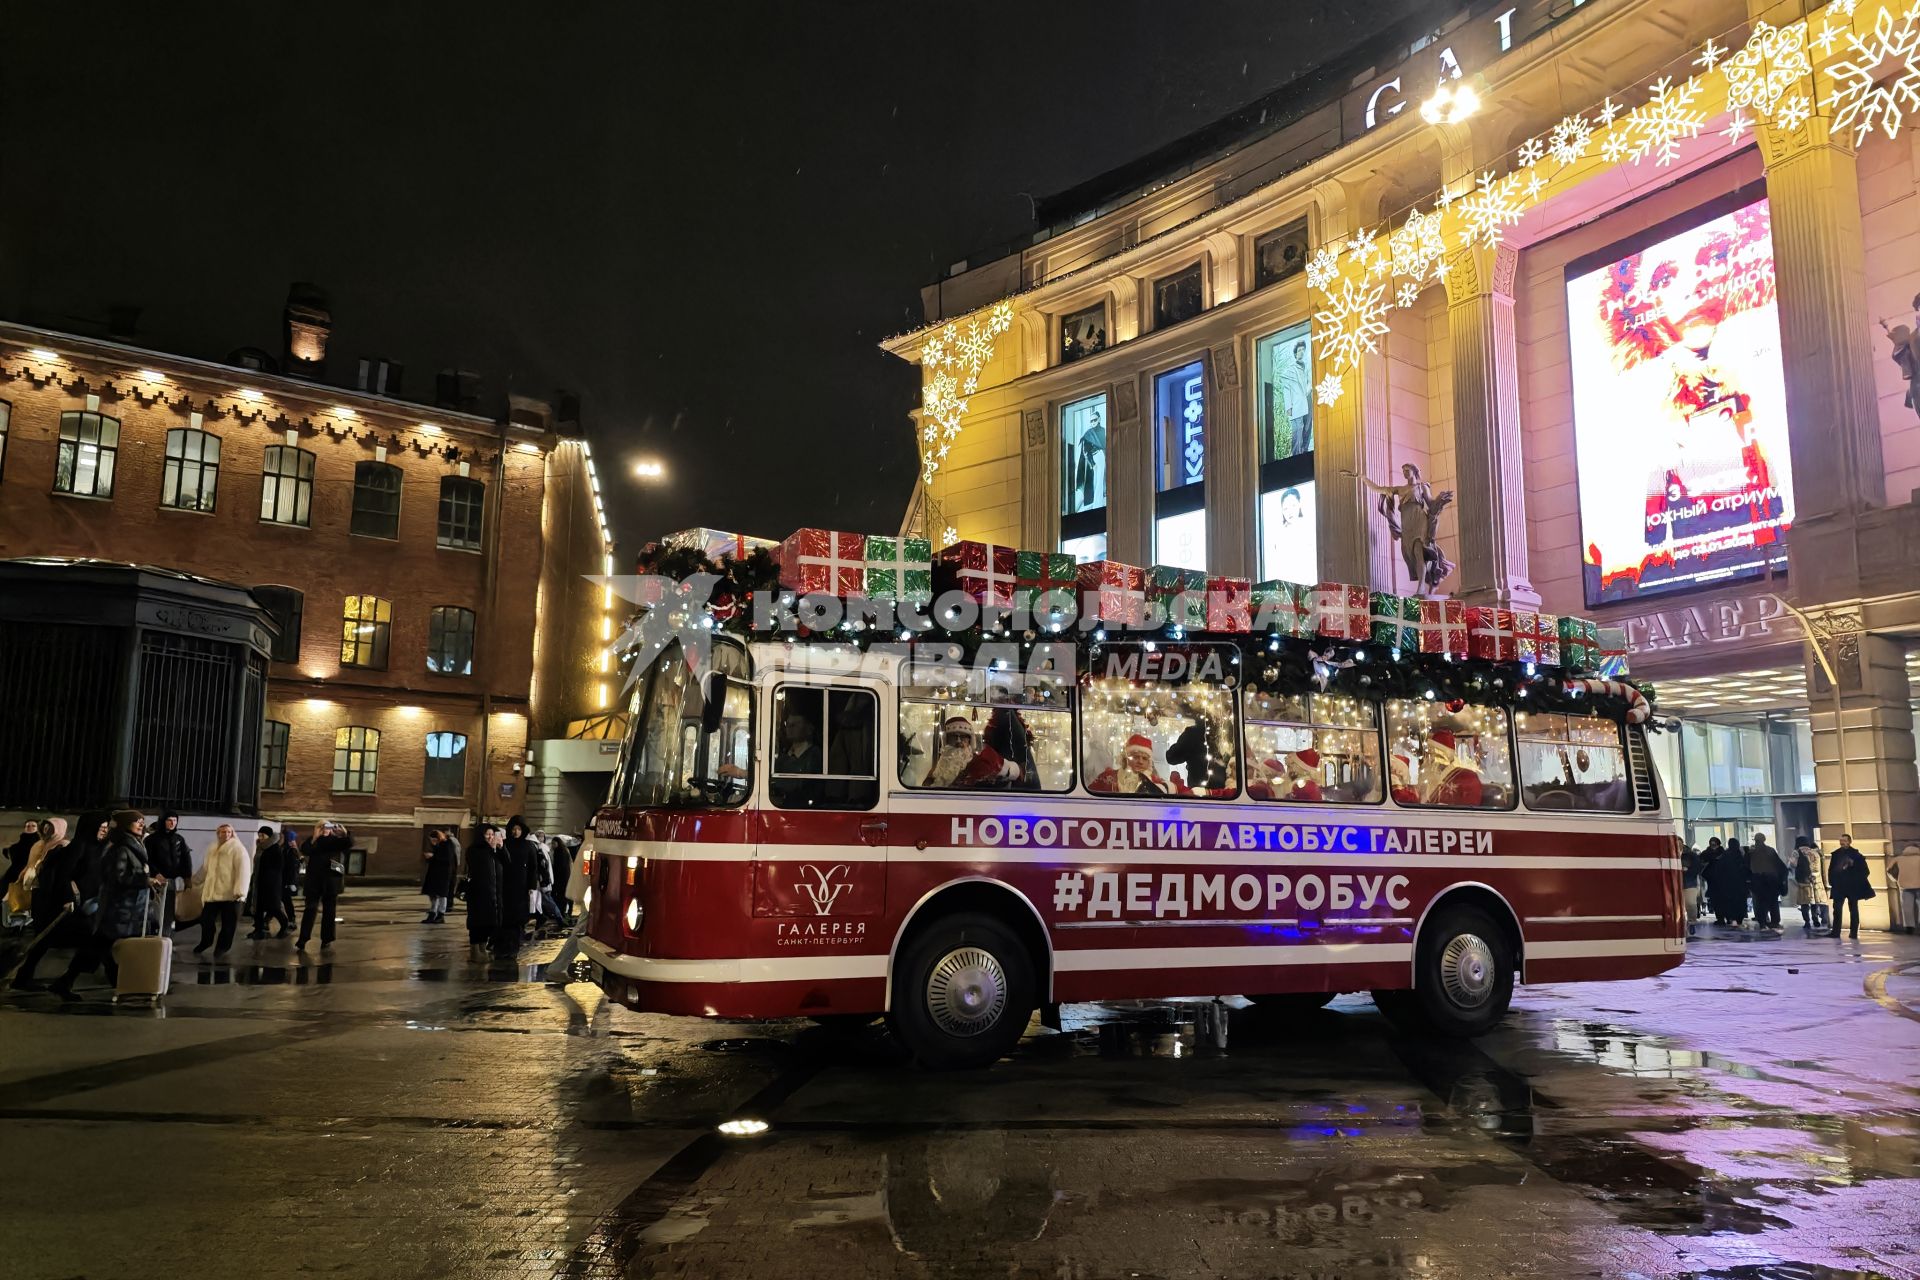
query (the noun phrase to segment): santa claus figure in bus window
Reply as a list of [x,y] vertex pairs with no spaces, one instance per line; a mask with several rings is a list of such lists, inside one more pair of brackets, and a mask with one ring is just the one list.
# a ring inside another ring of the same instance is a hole
[[1142,733],[1134,733],[1125,742],[1118,762],[1099,773],[1088,785],[1088,791],[1099,793],[1165,795],[1168,789],[1167,783],[1154,771],[1154,750],[1152,740]]
[[935,743],[935,755],[923,785],[938,788],[982,788],[1015,786],[1024,778],[1024,770],[992,746],[982,741],[972,722],[964,716],[954,715],[943,721]]
[[1302,750],[1255,761],[1247,790],[1249,796],[1255,799],[1314,803],[1323,800],[1321,781],[1321,759],[1317,750],[1309,747]]

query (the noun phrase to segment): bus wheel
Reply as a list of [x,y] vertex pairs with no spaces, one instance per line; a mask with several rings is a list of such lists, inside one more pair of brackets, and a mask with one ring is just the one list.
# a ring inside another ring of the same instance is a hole
[[1331,992],[1286,993],[1247,995],[1247,999],[1262,1012],[1290,1016],[1303,1016],[1324,1008],[1336,995]]
[[1415,989],[1410,992],[1376,992],[1375,1001],[1382,1011],[1405,1031],[1433,1033],[1450,1037],[1472,1037],[1490,1029],[1508,1012],[1515,979],[1515,966],[1505,931],[1486,911],[1468,904],[1446,908],[1423,929],[1416,956]]
[[985,1066],[1005,1055],[1019,1041],[1035,1006],[1031,959],[1013,931],[992,916],[965,912],[935,922],[908,943],[896,972],[890,1026],[915,1060],[929,1069],[944,1070]]

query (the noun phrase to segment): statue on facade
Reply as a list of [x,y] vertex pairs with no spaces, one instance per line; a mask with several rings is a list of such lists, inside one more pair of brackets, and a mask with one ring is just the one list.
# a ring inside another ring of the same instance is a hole
[[1407,463],[1400,468],[1405,482],[1398,485],[1382,485],[1365,476],[1356,476],[1367,488],[1379,494],[1377,508],[1385,518],[1392,537],[1398,542],[1409,579],[1424,593],[1433,593],[1456,566],[1443,555],[1438,542],[1438,524],[1441,514],[1454,499],[1453,490],[1434,491],[1415,464]]
[[1913,299],[1914,315],[1913,325],[1899,324],[1890,327],[1884,318],[1879,322],[1893,344],[1892,357],[1907,384],[1907,391],[1903,403],[1920,415],[1920,294]]

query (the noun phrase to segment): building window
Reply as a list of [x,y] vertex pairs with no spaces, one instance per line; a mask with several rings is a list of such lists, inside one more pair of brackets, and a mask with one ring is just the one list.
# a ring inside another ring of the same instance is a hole
[[9,402],[0,399],[0,477],[4,477],[4,467],[10,424],[10,416],[11,406]]
[[1290,278],[1303,270],[1308,256],[1308,240],[1306,223],[1304,219],[1260,236],[1254,242],[1255,276],[1254,287],[1258,289]]
[[1203,264],[1196,263],[1188,268],[1157,280],[1153,284],[1154,329],[1160,329],[1198,315],[1203,309]]
[[171,508],[209,513],[214,510],[221,451],[220,437],[196,428],[175,428],[167,432],[161,505]]
[[448,675],[471,675],[474,648],[475,614],[471,610],[454,606],[443,606],[432,609],[430,617],[430,631],[427,667],[430,673]]
[[261,513],[262,522],[309,528],[314,478],[314,453],[294,446],[274,445],[264,450]]
[[1513,719],[1518,742],[1522,797],[1530,810],[1632,813],[1635,803],[1620,726],[1607,719],[1576,715],[1518,712]]
[[343,615],[341,662],[346,666],[385,671],[388,665],[391,621],[391,603],[372,594],[346,597]]
[[1205,496],[1207,409],[1204,361],[1194,360],[1155,378],[1156,432],[1156,497],[1153,563],[1198,570],[1206,568],[1206,525]]
[[1107,398],[1104,392],[1068,403],[1060,408],[1061,446],[1061,550],[1082,563],[1106,558],[1108,457],[1107,426]]
[[370,794],[376,789],[380,732],[376,729],[363,726],[350,726],[337,729],[335,735],[332,792]]
[[449,731],[437,731],[426,734],[426,758],[423,794],[430,796],[459,796],[465,794],[466,753],[468,740],[465,735]]
[[391,539],[397,537],[401,492],[401,472],[397,466],[379,461],[364,461],[356,464],[350,529],[353,534]]
[[1101,302],[1062,317],[1060,323],[1061,363],[1069,363],[1104,350],[1108,343],[1108,335],[1105,303]]
[[437,539],[439,547],[466,550],[479,550],[482,544],[483,512],[485,489],[481,482],[460,476],[449,476],[442,479],[439,502]]
[[262,791],[284,791],[290,726],[287,722],[268,720],[263,723],[259,786]]
[[54,488],[56,492],[85,497],[112,498],[120,420],[92,410],[62,412]]
[[259,586],[252,589],[255,599],[279,627],[279,634],[274,641],[270,657],[277,662],[294,663],[299,660],[304,601],[303,593],[294,588],[282,586]]
[[1260,577],[1310,583],[1318,580],[1314,472],[1314,374],[1309,322],[1301,322],[1255,341],[1255,354],[1259,471]]

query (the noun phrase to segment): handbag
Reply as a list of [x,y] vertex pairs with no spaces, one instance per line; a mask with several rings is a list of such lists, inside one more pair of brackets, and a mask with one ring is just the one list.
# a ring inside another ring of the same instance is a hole
[[199,919],[205,908],[204,894],[201,888],[191,885],[177,892],[175,898],[175,920],[182,923],[191,923]]
[[327,870],[327,881],[330,892],[336,896],[343,891],[345,886],[346,870],[344,864],[338,860],[329,859]]

